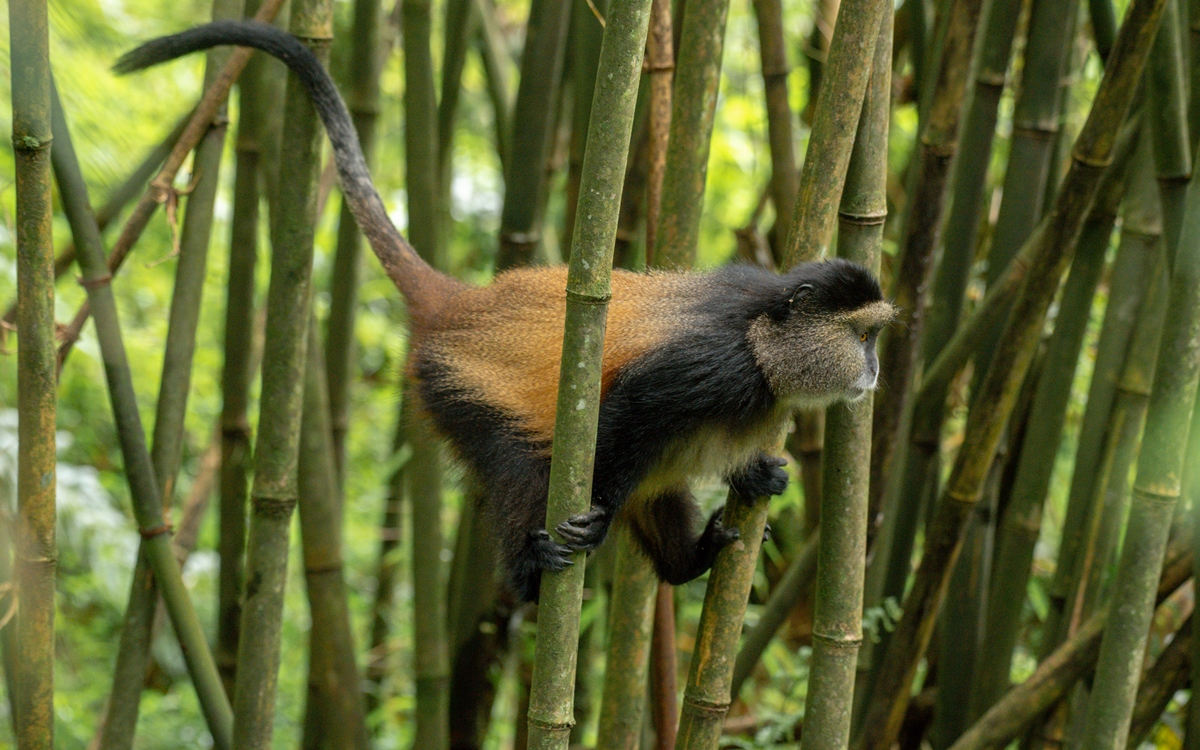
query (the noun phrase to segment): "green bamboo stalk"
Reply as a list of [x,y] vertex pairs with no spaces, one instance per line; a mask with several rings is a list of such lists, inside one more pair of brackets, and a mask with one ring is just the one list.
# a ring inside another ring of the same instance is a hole
[[646,192],[646,265],[653,265],[661,212],[661,200],[666,167],[666,159],[673,103],[674,57],[672,20],[669,0],[652,0],[650,25],[646,58],[647,74],[649,78],[648,153],[647,160],[649,164]]
[[1117,27],[1115,8],[1112,0],[1089,0],[1088,7],[1093,34],[1097,52],[1103,61],[1107,61],[1115,40]]
[[787,234],[784,256],[786,266],[822,257],[830,245],[836,220],[836,206],[839,202],[869,79],[880,20],[888,5],[877,0],[843,0],[822,74],[823,85],[817,96],[809,145],[797,188],[797,202]]
[[341,535],[343,527],[342,499],[334,466],[330,416],[325,388],[327,381],[320,335],[315,316],[310,327],[305,375],[298,478],[300,528],[306,581],[311,614],[307,703],[302,746],[308,748],[326,748],[342,750],[365,750],[369,747],[343,568]]
[[1163,0],[1133,0],[1088,117],[1073,148],[1072,163],[1053,208],[1029,242],[1034,261],[1013,306],[1013,313],[993,360],[1004,365],[990,368],[967,422],[964,440],[926,535],[925,552],[910,594],[905,600],[904,613],[886,652],[872,703],[865,716],[859,748],[889,747],[899,731],[918,664],[928,644],[952,565],[959,550],[963,528],[974,509],[1021,382],[1030,364],[1047,307],[1071,255],[1118,139],[1162,13]]
[[484,67],[488,91],[493,107],[493,124],[497,153],[502,171],[507,175],[510,161],[512,106],[508,92],[508,84],[513,63],[507,52],[502,33],[495,17],[495,10],[492,0],[474,0],[480,20],[477,40]]
[[[768,135],[772,165],[770,192],[776,215],[774,247],[781,250],[785,238],[781,236],[792,225],[792,215],[795,209],[798,178],[795,161],[792,115],[789,103],[787,81],[790,70],[783,26],[783,12],[780,0],[755,0],[754,7],[757,20],[768,125]],[[814,23],[814,35],[819,33],[820,23]],[[781,253],[776,255],[777,266],[781,258]]]
[[1185,72],[1184,51],[1180,42],[1180,17],[1179,0],[1169,0],[1146,74],[1148,98],[1148,121],[1154,133],[1154,155],[1158,176],[1168,262],[1173,263],[1183,216],[1186,191],[1192,173],[1192,150],[1187,118],[1188,82]]
[[652,252],[647,251],[656,266],[669,269],[690,267],[695,259],[708,158],[715,113],[729,0],[690,0],[682,21],[679,41],[676,50],[676,71],[674,77],[670,124],[660,208],[661,214]]
[[[850,740],[857,652],[862,639],[863,582],[865,567],[873,399],[870,395],[852,404],[838,404],[827,407],[821,509],[823,532],[819,537],[812,652],[805,709],[804,743],[806,748],[845,748]],[[838,256],[859,263],[877,274],[879,270],[883,229],[887,213],[886,186],[891,93],[892,13],[884,13],[875,45],[873,67],[849,164],[839,214]]]
[[600,19],[607,11],[608,3],[603,0],[589,4],[589,0],[573,0],[571,10],[569,64],[572,113],[568,151],[568,164],[563,229],[562,237],[572,237],[580,185],[582,167],[586,145],[588,123],[590,119],[596,75],[603,30]]
[[1143,449],[1138,466],[1129,521],[1113,592],[1114,601],[1121,602],[1105,632],[1097,669],[1097,676],[1087,711],[1084,738],[1086,748],[1123,747],[1127,736],[1152,605],[1141,588],[1150,571],[1161,567],[1175,501],[1181,492],[1181,476],[1200,368],[1200,344],[1196,334],[1200,321],[1200,238],[1200,187],[1189,191],[1177,256],[1175,261],[1154,382],[1147,413]]
[[1161,224],[1150,156],[1145,137],[1139,147],[1143,150],[1133,162],[1129,188],[1122,210],[1122,230],[1112,276],[1112,281],[1076,453],[1056,571],[1049,590],[1050,608],[1045,630],[1049,635],[1041,653],[1048,653],[1064,637],[1060,625],[1064,611],[1074,611],[1082,560],[1081,551],[1090,535],[1084,531],[1095,526],[1093,486],[1098,475],[1121,370],[1131,343],[1141,340],[1133,332],[1144,316],[1144,301],[1155,277]]
[[907,406],[909,386],[914,376],[920,334],[924,324],[925,293],[939,234],[951,163],[956,152],[961,105],[966,94],[974,43],[982,8],[980,0],[954,0],[949,6],[943,51],[935,69],[937,73],[921,134],[914,177],[914,186],[906,213],[898,267],[895,272],[892,295],[899,311],[896,323],[888,328],[880,344],[879,371],[889,386],[876,394],[872,433],[871,485],[882,488],[891,471],[903,413]]
[[557,108],[571,4],[570,0],[535,0],[531,6],[521,67],[520,83],[512,118],[513,126],[507,135],[511,140],[505,174],[506,193],[501,217],[500,244],[496,265],[498,271],[530,263],[540,242],[545,181],[547,177],[546,165],[552,156]]
[[1063,431],[1070,392],[1095,292],[1104,268],[1105,257],[1127,182],[1123,179],[1109,180],[1104,194],[1099,195],[1080,235],[1079,246],[1065,285],[1042,373],[1038,380],[1029,420],[1016,462],[1014,485],[1007,500],[992,570],[982,641],[988,648],[981,649],[971,699],[971,715],[980,716],[1008,689],[1011,657],[1017,641],[1034,549],[1041,528],[1042,512]]
[[1178,691],[1186,688],[1192,661],[1190,650],[1194,626],[1194,617],[1190,616],[1175,633],[1173,639],[1148,671],[1139,685],[1126,750],[1136,750],[1148,739],[1151,732],[1162,716],[1171,700]]
[[[1185,485],[1192,505],[1191,527],[1195,530],[1195,515],[1199,512],[1197,502],[1200,497],[1200,471],[1196,468],[1200,463],[1200,409],[1193,416],[1192,428],[1189,435],[1188,460]],[[1189,705],[1184,747],[1191,750],[1200,744],[1200,705]],[[1196,664],[1200,664],[1200,637],[1194,628],[1191,647],[1192,669],[1192,679],[1195,679]],[[1193,531],[1192,538],[1193,557],[1198,546],[1197,538]]]
[[[546,524],[552,530],[564,519],[586,510],[589,501],[600,395],[600,366],[610,286],[610,273],[622,185],[628,153],[650,10],[650,0],[615,0],[607,16],[582,177],[588,189],[581,194],[568,275],[566,316]],[[529,704],[529,748],[566,748],[573,720],[572,701],[584,557],[576,555],[577,564],[560,573],[545,573],[541,582],[536,655]]]
[[[262,390],[245,568],[246,588],[240,632],[234,700],[234,741],[236,748],[267,748],[271,742],[280,656],[280,637],[291,519],[298,497],[297,469],[310,306],[310,288],[317,179],[320,166],[321,127],[307,91],[295,76],[288,75],[281,153],[289,157],[281,160],[276,215],[273,219],[271,280],[267,300],[267,318],[262,368]],[[327,59],[332,32],[332,3],[328,0],[309,0],[293,4],[289,30],[306,43],[323,62]]]
[[[98,226],[102,232],[117,218],[127,205],[145,189],[146,184],[157,172],[179,138],[192,115],[190,111],[182,117],[165,137],[154,147],[124,181],[111,190],[104,204],[95,209],[95,216]],[[76,260],[76,250],[72,242],[68,242],[56,253],[54,265],[55,279],[59,278],[69,270]],[[3,322],[11,325],[15,323],[16,308],[15,301],[4,314]]]
[[[1194,0],[1188,0],[1187,6],[1181,6],[1181,11],[1186,7],[1186,14],[1187,42],[1189,62],[1188,76],[1189,80],[1189,91],[1200,91],[1200,5]],[[1188,117],[1189,131],[1193,145],[1200,139],[1200,97],[1194,96],[1189,96],[1188,103]]]
[[[805,107],[800,114],[801,120],[811,127],[824,73],[824,67],[830,50],[832,33],[836,26],[840,4],[840,0],[819,0],[813,7],[813,18],[812,29],[804,50],[805,60],[809,76],[807,98]],[[789,225],[782,225],[780,231],[786,231]]]
[[[330,283],[330,307],[326,327],[326,373],[335,464],[339,488],[345,483],[345,444],[349,423],[349,389],[356,355],[354,329],[362,238],[347,203],[343,201],[339,220],[337,248],[335,252]],[[370,167],[375,141],[375,121],[379,112],[379,81],[382,58],[380,51],[380,21],[381,5],[379,0],[355,0],[348,90],[347,103],[366,163]]]
[[814,529],[807,537],[784,573],[775,585],[767,601],[760,610],[757,623],[746,632],[735,660],[733,675],[730,684],[731,696],[738,696],[744,683],[751,675],[761,656],[815,577],[816,572],[819,529]]
[[[221,385],[223,400],[221,423],[219,573],[217,627],[215,654],[227,694],[232,695],[235,683],[238,628],[240,624],[246,520],[251,462],[251,436],[248,418],[251,384],[256,366],[254,293],[260,219],[259,212],[266,166],[267,114],[281,91],[269,84],[265,55],[252,56],[239,82],[239,115],[226,303],[224,357]],[[246,15],[254,13],[261,0],[247,0]]]
[[[142,549],[149,561],[178,638],[216,748],[230,749],[232,716],[206,637],[190,600],[169,538],[170,526],[164,523],[162,498],[146,442],[122,339],[101,238],[87,200],[86,189],[60,107],[53,107],[58,145],[53,154],[59,191],[78,250],[82,281],[95,314],[97,332],[112,406],[137,522],[144,542]],[[136,676],[140,686],[144,672]]]
[[[385,680],[391,672],[388,644],[391,617],[394,601],[394,593],[399,571],[399,549],[402,538],[404,487],[404,469],[407,459],[403,459],[395,468],[389,477],[384,499],[380,531],[375,593],[372,603],[371,625],[365,672],[365,710],[368,717],[373,716],[383,701]],[[391,454],[395,458],[400,458],[408,443],[404,425],[408,409],[402,392]],[[372,721],[370,725],[374,733],[381,723]]]
[[[413,543],[414,676],[416,684],[415,747],[439,750],[448,747],[449,659],[445,628],[445,590],[442,573],[441,492],[440,452],[428,424],[410,414],[406,428],[414,458],[406,468],[407,493],[411,500]],[[435,267],[442,266],[439,231],[437,141],[437,108],[430,48],[431,30],[431,3],[427,0],[403,0],[403,41],[405,64],[405,128],[406,174],[410,240]]]
[[9,5],[14,164],[16,184],[18,376],[17,391],[18,426],[17,509],[14,580],[21,600],[15,623],[18,659],[15,725],[17,745],[24,750],[50,750],[54,745],[53,691],[56,546],[55,530],[56,450],[56,398],[51,177],[51,79],[49,62],[47,4],[38,0],[17,0]]
[[618,541],[609,614],[609,633],[605,676],[596,747],[600,750],[637,750],[641,742],[654,617],[654,609],[658,580],[653,567],[637,547],[629,531],[622,527]]
[[442,62],[441,94],[438,101],[436,134],[438,175],[442,191],[440,200],[444,210],[449,204],[448,198],[449,178],[451,174],[451,158],[458,104],[462,86],[462,73],[465,66],[470,39],[479,24],[477,4],[471,0],[454,0],[446,3],[444,21],[444,40]]
[[[225,107],[218,110],[212,126],[196,147],[192,171],[197,176],[189,196],[180,237],[175,284],[171,302],[150,456],[163,505],[170,507],[183,449],[184,425],[206,268],[226,127]],[[144,677],[149,664],[154,615],[159,596],[147,556],[139,551],[122,631],[102,738],[104,750],[133,747]],[[206,63],[205,86],[211,87],[229,56],[229,50],[210,50]],[[213,4],[213,20],[240,18],[243,11],[241,0],[219,0]]]
[[[188,155],[200,142],[210,128],[236,80],[250,58],[252,50],[244,47],[234,50],[218,75],[207,88],[181,135],[158,172],[132,210],[108,257],[107,264],[110,274],[119,269],[160,205],[177,193],[170,187]],[[84,301],[69,326],[61,332],[58,359],[60,368],[91,314],[89,301]],[[280,9],[284,0],[265,0],[253,20],[268,24]]]

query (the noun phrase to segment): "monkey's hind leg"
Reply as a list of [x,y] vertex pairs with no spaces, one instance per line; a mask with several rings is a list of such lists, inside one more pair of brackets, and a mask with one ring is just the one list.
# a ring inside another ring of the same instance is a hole
[[635,538],[654,565],[660,579],[674,585],[680,585],[698,577],[710,569],[717,554],[724,546],[740,538],[738,529],[724,527],[721,520],[723,507],[713,512],[701,532],[696,532],[702,521],[702,515],[697,503],[685,486],[662,494],[647,501],[631,503],[624,510],[623,518],[629,525]]

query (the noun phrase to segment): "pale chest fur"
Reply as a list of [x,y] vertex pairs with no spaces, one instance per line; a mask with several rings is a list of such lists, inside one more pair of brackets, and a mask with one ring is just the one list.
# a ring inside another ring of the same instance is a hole
[[779,455],[789,422],[795,410],[781,404],[766,418],[748,428],[736,431],[723,427],[706,427],[695,433],[670,441],[662,456],[636,490],[635,496],[648,499],[666,490],[693,483],[722,480],[749,464],[759,454]]

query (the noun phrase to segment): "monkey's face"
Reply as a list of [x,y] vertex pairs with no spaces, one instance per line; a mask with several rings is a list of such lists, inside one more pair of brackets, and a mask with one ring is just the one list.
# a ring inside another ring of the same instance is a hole
[[826,313],[799,308],[780,321],[774,321],[765,315],[751,324],[750,337],[756,356],[776,396],[800,407],[816,407],[843,400],[857,401],[876,387],[879,367],[876,347],[879,331],[895,316],[895,307],[881,299],[848,312]]

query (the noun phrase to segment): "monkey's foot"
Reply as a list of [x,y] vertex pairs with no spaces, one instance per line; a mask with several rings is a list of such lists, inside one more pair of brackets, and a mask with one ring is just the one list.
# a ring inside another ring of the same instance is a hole
[[573,564],[570,556],[573,550],[566,546],[556,543],[545,529],[538,529],[531,531],[528,547],[528,558],[538,570],[560,571]]
[[556,529],[565,541],[567,547],[573,551],[590,551],[596,547],[604,540],[611,522],[611,516],[602,508],[593,508],[586,512],[572,517],[560,523]]
[[761,453],[753,462],[728,479],[730,487],[742,499],[749,500],[782,494],[788,486],[789,476],[783,468],[787,463],[786,459]]

